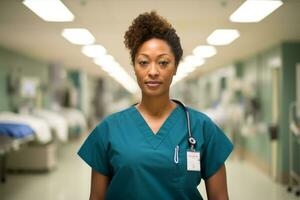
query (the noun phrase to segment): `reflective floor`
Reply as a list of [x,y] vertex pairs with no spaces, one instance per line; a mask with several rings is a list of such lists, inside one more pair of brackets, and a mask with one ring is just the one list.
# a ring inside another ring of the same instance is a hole
[[[43,174],[15,174],[8,174],[8,179],[6,184],[0,184],[0,200],[35,200],[39,199],[48,200],[84,200],[88,199],[90,183],[90,168],[82,162],[76,155],[77,150],[81,143],[81,141],[77,141],[68,144],[59,149],[59,167],[51,173]],[[227,171],[229,192],[231,200],[254,200],[252,199],[261,200],[269,199],[280,200],[293,200],[300,199],[286,192],[286,188],[280,185],[275,183],[266,175],[250,165],[246,162],[241,162],[233,160],[227,161]],[[204,186],[202,183],[199,187],[203,197],[206,199]]]

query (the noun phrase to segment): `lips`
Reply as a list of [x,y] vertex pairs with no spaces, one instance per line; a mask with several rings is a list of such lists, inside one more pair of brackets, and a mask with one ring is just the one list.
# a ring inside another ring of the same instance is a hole
[[157,87],[163,83],[159,81],[146,81],[145,84],[149,87]]

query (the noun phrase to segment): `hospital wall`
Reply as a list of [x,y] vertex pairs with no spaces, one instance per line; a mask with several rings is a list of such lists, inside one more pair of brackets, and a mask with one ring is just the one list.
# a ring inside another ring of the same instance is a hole
[[[272,80],[272,71],[278,70],[279,87],[278,104],[278,119],[276,121],[278,128],[278,135],[277,142],[278,140],[277,161],[277,175],[276,179],[282,182],[286,182],[289,174],[289,146],[292,144],[289,144],[289,107],[292,102],[296,101],[296,64],[300,62],[300,42],[283,42],[283,43],[258,54],[253,58],[241,64],[244,77],[251,73],[250,71],[254,69],[257,72],[252,72],[254,77],[256,75],[258,83],[258,87],[256,91],[260,93],[259,95],[262,103],[261,107],[262,109],[263,121],[270,125],[274,122],[274,107],[271,107],[275,100],[274,93],[274,76]],[[256,155],[260,156],[267,163],[271,164],[270,153],[270,140],[262,136],[258,136],[261,137],[252,141],[252,139],[247,139],[245,143],[245,148]],[[293,154],[299,157],[299,145],[294,144]],[[295,165],[299,165],[299,159],[294,159]],[[293,169],[297,169],[294,165]]]
[[[39,61],[16,52],[0,47],[0,107],[0,111],[10,111],[15,110],[18,106],[22,104],[24,99],[19,97],[18,87],[20,86],[20,82],[22,77],[34,77],[39,79],[41,84],[45,88],[48,84],[48,66],[45,62]],[[49,96],[45,90],[40,90],[41,93],[39,95],[40,99],[37,100],[41,106],[47,106],[49,100]],[[8,77],[11,79],[8,81]]]
[[[254,88],[253,92],[252,97],[258,100],[259,104],[259,122],[263,123],[265,129],[256,132],[246,137],[242,137],[239,144],[241,148],[247,156],[251,159],[263,170],[270,174],[271,174],[272,162],[271,157],[272,159],[271,142],[270,137],[268,129],[272,124],[272,113],[273,115],[272,106],[273,99],[273,95],[272,84],[272,60],[281,60],[280,47],[276,46],[269,49],[263,52],[261,52],[245,60],[239,62],[236,66],[237,70],[239,70],[239,77],[247,84]],[[280,68],[283,66],[275,66]]]
[[[54,98],[51,92],[53,84],[51,78],[51,70],[52,64],[50,63],[44,62],[29,56],[24,55],[15,51],[0,47],[0,111],[18,111],[20,107],[24,104],[28,103],[26,98],[21,96],[21,82],[24,77],[37,79],[39,81],[39,85],[37,89],[37,94],[33,101],[33,106],[43,108],[50,108]],[[75,87],[90,94],[93,93],[85,90],[93,90],[94,88],[90,86],[94,80],[94,78],[86,75],[82,72],[74,70],[66,70],[64,66],[60,66],[66,71],[68,82],[73,82]],[[89,110],[88,106],[90,106],[89,101],[90,96],[86,95],[84,100],[87,102],[84,107],[79,100],[77,108],[81,110],[84,108]],[[79,77],[86,76],[85,81],[87,82],[83,83],[83,78],[77,79],[77,80],[73,78],[77,74]],[[80,98],[84,95],[78,94]],[[61,84],[60,87],[64,87]]]
[[[288,169],[289,165],[288,158],[289,144],[288,136],[289,132],[289,114],[288,116],[289,111],[289,107],[292,102],[296,101],[296,82],[300,80],[296,80],[296,64],[300,62],[300,42],[297,43],[293,42],[285,43],[281,44],[282,66],[283,66],[281,75],[281,79],[280,92],[281,90],[280,99],[281,104],[280,111],[281,115],[279,121],[280,121],[279,132],[280,141],[279,146],[280,153],[279,166],[279,170],[283,172],[282,175],[282,179],[285,179],[288,173]],[[299,157],[299,152],[300,146],[292,145],[296,147],[293,154],[297,157],[293,160],[298,161],[294,164],[299,166],[300,162]],[[295,169],[299,169],[294,166],[292,167]]]
[[[59,91],[63,88],[75,89],[77,97],[77,99],[73,106],[82,111],[87,118],[90,126],[94,126],[98,122],[107,115],[122,109],[136,102],[136,99],[118,83],[111,78],[106,76],[98,77],[90,75],[83,71],[69,68],[60,63],[47,63],[15,51],[0,47],[0,111],[16,111],[24,104],[28,103],[25,98],[21,97],[20,88],[22,78],[26,77],[39,79],[40,84],[37,96],[33,101],[34,107],[39,107],[51,109],[52,104],[56,99],[54,92],[53,92],[57,87]],[[61,80],[60,75],[65,73],[66,80]]]
[[[242,135],[240,130],[235,130],[229,127],[224,127],[232,139],[235,144],[235,151],[240,153],[241,159],[245,159],[249,160],[263,171],[272,176],[272,170],[275,166],[276,174],[276,180],[283,182],[287,182],[289,169],[289,123],[288,110],[290,103],[296,100],[296,64],[300,62],[300,42],[284,42],[273,46],[244,59],[223,66],[219,69],[194,79],[185,81],[179,84],[173,90],[173,96],[183,100],[186,103],[201,110],[206,110],[208,107],[213,108],[219,103],[223,92],[227,90],[234,90],[236,83],[242,84],[247,93],[242,95],[235,91],[231,103],[240,104],[245,104],[247,99],[258,101],[257,122],[261,126],[253,132],[247,135]],[[269,128],[274,125],[277,127],[277,140],[271,140]],[[278,146],[276,151],[272,151],[272,141],[276,141]],[[293,149],[294,155],[299,155],[299,146]],[[275,165],[272,164],[273,161],[272,156],[276,156]],[[296,162],[300,159],[294,159]],[[297,162],[294,164],[299,165]]]

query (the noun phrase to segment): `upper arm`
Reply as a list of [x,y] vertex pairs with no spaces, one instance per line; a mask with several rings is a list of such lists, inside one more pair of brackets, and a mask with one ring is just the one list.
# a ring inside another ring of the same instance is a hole
[[231,142],[227,137],[223,131],[222,129],[221,129],[214,123],[210,120],[204,121],[203,128],[204,126],[203,131],[204,143],[203,150],[201,156],[201,171],[203,179],[206,180],[208,179],[216,173],[225,162],[228,157],[232,151],[233,150],[233,146]]
[[84,142],[80,148],[78,152],[78,154],[91,168],[100,173],[106,176],[110,176],[110,166],[107,147],[109,143],[109,141],[108,137],[109,133],[108,125],[105,120],[93,130]]
[[104,200],[105,198],[105,194],[107,190],[109,184],[110,178],[101,174],[94,170],[92,170],[91,175],[91,187],[90,196],[90,200]]
[[226,179],[226,172],[225,165],[222,165],[218,171],[216,173],[206,180],[205,181],[206,190],[208,199],[211,200],[228,200],[227,182]]

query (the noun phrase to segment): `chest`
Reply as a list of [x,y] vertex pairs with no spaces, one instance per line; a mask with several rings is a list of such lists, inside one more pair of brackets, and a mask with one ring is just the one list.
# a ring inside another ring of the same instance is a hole
[[[161,141],[158,146],[153,147],[149,142],[150,138],[141,137],[139,142],[130,140],[122,140],[122,142],[112,143],[109,155],[109,160],[113,175],[112,182],[115,183],[120,183],[121,185],[128,184],[135,188],[146,187],[155,187],[163,183],[164,187],[169,188],[173,188],[172,191],[183,190],[197,187],[200,183],[202,175],[201,176],[201,171],[187,171],[187,151],[188,145],[183,133],[182,136],[176,140],[172,139],[171,135],[168,136]],[[177,141],[179,148],[176,153],[176,143]]]
[[145,126],[148,126],[149,128],[152,132],[152,134],[156,134],[158,133],[160,129],[166,121],[168,117],[167,115],[159,118],[157,117],[152,117],[147,115],[143,115],[144,123],[145,121]]
[[[113,138],[110,142],[108,154],[110,164],[113,170],[113,174],[118,175],[125,173],[134,175],[139,174],[139,177],[143,177],[146,174],[156,176],[168,180],[178,179],[178,177],[182,177],[188,174],[198,174],[191,172],[192,173],[187,172],[187,151],[189,147],[187,138],[188,134],[185,121],[179,121],[176,123],[168,123],[161,125],[162,121],[154,121],[152,125],[161,126],[159,130],[155,135],[144,122],[140,124],[134,120],[132,123],[125,124],[127,125],[111,127],[115,129]],[[202,146],[201,138],[197,138],[199,144],[198,149],[201,150]],[[199,173],[195,178],[200,177]]]
[[147,124],[151,130],[153,134],[157,134],[160,128],[162,127],[164,120],[152,119],[151,118],[149,119],[145,118],[145,120],[147,123]]

